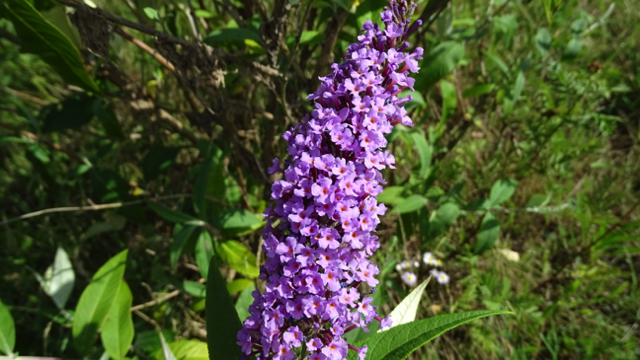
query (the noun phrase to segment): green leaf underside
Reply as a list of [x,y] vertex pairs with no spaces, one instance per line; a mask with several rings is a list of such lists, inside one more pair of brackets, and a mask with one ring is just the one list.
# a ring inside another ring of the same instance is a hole
[[89,352],[99,331],[102,327],[111,309],[116,298],[125,269],[127,254],[127,249],[112,258],[103,265],[93,277],[90,283],[81,295],[75,312],[72,330],[74,345],[80,354],[85,355]]
[[8,310],[4,304],[0,300],[0,352],[8,355],[12,355],[15,344],[15,324],[13,318]]
[[124,359],[133,341],[134,335],[134,330],[131,311],[132,301],[132,294],[128,285],[122,280],[115,299],[102,329],[101,334],[102,343],[105,349],[112,359]]
[[22,50],[39,56],[47,63],[55,69],[65,81],[89,91],[98,93],[99,89],[85,68],[79,51],[61,31],[49,22],[26,0],[9,0],[2,6],[6,8],[7,12],[13,23],[20,39]]
[[[415,321],[395,327],[383,332],[374,335],[362,341],[355,344],[356,348],[365,345],[368,347],[367,360],[399,360],[404,359],[414,351],[443,333],[458,326],[480,318],[492,315],[506,314],[509,312],[501,311],[491,311],[484,310],[453,314],[439,315],[426,319]],[[347,359],[352,360],[357,359],[357,354],[353,351],[349,351]]]
[[218,265],[215,261],[211,261],[209,271],[207,286],[207,293],[211,294],[206,299],[207,342],[209,353],[209,359],[222,360],[236,360],[240,358],[241,348],[236,344],[238,332],[242,327],[230,295],[226,289],[226,282],[222,277],[218,269]]
[[398,304],[389,315],[392,320],[392,328],[401,325],[414,321],[416,317],[419,304],[424,290],[432,277],[430,277],[417,287]]
[[39,277],[38,279],[43,289],[52,299],[58,308],[62,310],[72,291],[75,281],[75,275],[67,253],[60,246],[57,250],[53,264],[47,268],[43,277]]

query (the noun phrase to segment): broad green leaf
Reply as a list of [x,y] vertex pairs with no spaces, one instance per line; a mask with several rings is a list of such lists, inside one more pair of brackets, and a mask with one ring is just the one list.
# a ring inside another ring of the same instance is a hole
[[214,254],[214,249],[213,242],[211,236],[207,230],[203,229],[200,232],[195,248],[195,253],[196,263],[201,274],[203,278],[207,279],[208,273],[209,263]]
[[508,178],[506,179],[501,179],[496,182],[491,189],[489,201],[490,202],[489,207],[494,207],[500,204],[510,198],[513,194],[518,184],[516,180]]
[[235,305],[236,310],[239,318],[242,323],[246,318],[250,316],[250,314],[248,310],[250,305],[253,303],[253,298],[252,293],[255,289],[255,285],[251,283],[251,285],[242,290]]
[[457,204],[451,203],[446,203],[433,212],[429,220],[429,239],[432,240],[436,238],[448,230],[456,219],[457,219],[460,213],[460,210]]
[[364,24],[367,20],[371,20],[374,23],[381,23],[380,13],[384,6],[388,5],[388,2],[385,0],[365,0],[358,5],[355,15],[357,20],[358,31],[362,28],[362,24]]
[[222,259],[229,264],[230,267],[246,277],[255,278],[259,276],[259,270],[256,263],[257,261],[255,256],[245,245],[233,240],[227,240],[229,241],[222,242],[217,249]]
[[117,295],[125,270],[127,254],[128,250],[124,250],[106,262],[96,273],[87,287],[83,292],[78,302],[74,316],[72,330],[74,345],[80,354],[87,355],[93,344],[98,332],[103,326],[108,314],[112,307]]
[[133,341],[134,335],[134,330],[131,311],[132,301],[132,295],[129,286],[122,280],[117,294],[101,331],[101,340],[103,345],[111,358],[117,360],[124,359]]
[[588,20],[584,18],[580,18],[572,22],[571,27],[570,25],[570,30],[574,37],[579,37],[585,30],[589,24]]
[[206,306],[207,342],[210,360],[236,360],[240,358],[241,348],[236,344],[238,331],[243,327],[239,319],[231,298],[226,289],[226,282],[222,277],[215,261],[211,261],[209,271],[207,286],[207,293],[211,294],[206,299]]
[[248,228],[257,224],[262,223],[262,217],[251,212],[247,210],[235,210],[224,213],[222,221],[222,228],[227,229]]
[[161,173],[169,168],[173,163],[180,149],[176,147],[166,147],[162,145],[153,144],[144,157],[142,161],[142,169],[145,180],[149,181],[157,178]]
[[489,83],[485,84],[479,84],[469,88],[463,92],[462,97],[465,98],[469,98],[486,94],[490,92],[494,89],[495,85],[494,83]]
[[551,48],[551,44],[553,39],[551,34],[547,28],[539,28],[536,34],[535,39],[536,46],[538,50],[542,57],[545,57],[549,52]]
[[171,245],[170,256],[170,260],[171,268],[175,271],[177,264],[179,258],[182,253],[184,247],[193,234],[197,227],[190,225],[182,227],[178,230],[178,225],[174,229],[173,240]]
[[148,204],[151,209],[166,220],[171,222],[187,224],[196,226],[200,226],[204,225],[204,222],[182,212],[174,210],[149,202]]
[[242,43],[246,40],[251,40],[259,44],[262,42],[262,41],[258,33],[251,29],[245,28],[224,28],[220,29],[217,29],[211,32],[207,37],[203,39],[203,42],[208,45],[213,46],[226,42]]
[[155,360],[207,360],[211,359],[213,360],[222,359],[218,357],[209,357],[207,347],[207,343],[201,341],[184,339],[178,341],[172,342],[166,345],[167,346],[162,348],[165,349],[167,356],[161,351],[157,351],[154,355]]
[[441,87],[442,101],[442,113],[441,122],[445,122],[453,116],[457,107],[457,92],[455,86],[451,83],[445,80],[441,80],[440,83]]
[[83,94],[81,95],[75,95],[67,98],[58,104],[47,105],[41,109],[40,116],[43,119],[42,132],[58,132],[71,129],[77,129],[90,122],[94,115],[92,108],[95,98]]
[[477,241],[474,253],[478,255],[481,254],[492,247],[498,238],[500,230],[500,225],[497,218],[490,212],[487,212],[483,219],[481,223],[480,229],[477,236]]
[[300,46],[304,45],[309,46],[317,45],[318,44],[322,42],[325,38],[325,34],[326,33],[313,30],[308,30],[310,31],[303,31],[301,35],[300,42]]
[[202,298],[206,297],[206,286],[197,282],[191,281],[182,281],[181,286],[180,286],[182,290],[189,294],[193,296]]
[[539,194],[533,194],[525,206],[525,208],[531,208],[544,206],[548,204],[548,203],[551,199],[551,194],[547,195]]
[[99,93],[99,89],[85,68],[79,51],[72,43],[60,30],[45,19],[33,6],[28,0],[7,0],[1,6],[13,23],[20,40],[21,48],[24,52],[36,54],[57,71],[60,76],[67,82],[92,92]]
[[431,164],[431,158],[433,149],[428,143],[425,136],[422,132],[412,132],[411,136],[418,153],[420,160],[421,165],[419,175],[420,178],[424,178]]
[[63,310],[66,303],[73,289],[75,281],[75,275],[67,253],[60,247],[58,247],[53,264],[49,266],[42,277],[37,277],[43,289],[47,295],[51,297],[54,302],[59,309]]
[[[395,327],[383,332],[374,335],[362,341],[355,344],[356,348],[366,344],[368,348],[366,360],[397,360],[404,359],[414,351],[443,333],[458,326],[486,316],[505,314],[509,312],[499,311],[490,311],[485,310],[453,314],[439,315],[426,319],[415,321]],[[353,360],[357,359],[357,354],[353,351],[349,351],[348,359]]]
[[397,205],[406,199],[401,195],[405,192],[405,188],[402,186],[389,186],[384,189],[382,193],[378,197],[378,201],[387,205]]
[[155,21],[159,21],[159,16],[157,10],[154,9],[149,7],[145,7],[143,10],[145,14],[146,14],[148,18]]
[[416,318],[418,307],[425,289],[431,278],[430,276],[428,279],[423,282],[417,287],[395,307],[389,315],[392,321],[392,328],[401,325],[414,321]]
[[0,352],[1,352],[11,357],[13,356],[13,352],[15,345],[15,325],[14,320],[11,314],[4,304],[0,300]]
[[44,18],[60,30],[73,44],[77,49],[82,49],[82,44],[79,32],[74,26],[72,26],[68,16],[66,12],[66,8],[63,4],[59,6],[55,6],[48,10],[44,11],[40,10],[41,13]]
[[415,88],[419,91],[427,90],[450,73],[464,56],[465,52],[464,45],[460,43],[451,41],[445,41],[434,47],[426,58],[420,62],[421,70],[420,74],[416,76]]
[[397,213],[402,214],[413,212],[418,210],[422,208],[427,204],[428,200],[424,196],[417,194],[413,194],[400,203],[392,209]]
[[241,279],[235,279],[227,284],[226,286],[229,293],[229,294],[233,295],[254,284],[254,281],[249,279],[239,278]]
[[562,60],[568,61],[576,59],[580,54],[582,50],[582,42],[577,38],[572,38],[567,45],[564,52]]

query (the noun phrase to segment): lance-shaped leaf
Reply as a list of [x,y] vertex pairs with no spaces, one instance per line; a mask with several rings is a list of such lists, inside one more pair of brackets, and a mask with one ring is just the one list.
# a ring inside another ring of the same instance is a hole
[[134,335],[134,330],[131,311],[132,301],[132,294],[126,282],[121,281],[116,297],[101,332],[101,338],[103,346],[112,359],[124,359],[133,341]]
[[112,307],[118,293],[125,269],[127,254],[127,249],[112,258],[103,265],[93,277],[90,283],[83,292],[78,302],[74,316],[72,331],[74,341],[74,345],[80,354],[85,355],[89,352],[99,331],[103,326]]
[[207,286],[206,309],[207,343],[209,351],[209,358],[219,360],[236,360],[240,358],[241,348],[236,344],[238,332],[242,327],[230,295],[226,288],[226,282],[222,277],[219,271],[217,263],[212,260],[209,267],[209,273],[207,282]]
[[423,293],[431,277],[430,277],[417,287],[398,305],[394,309],[389,315],[392,321],[392,328],[401,325],[414,321],[416,317],[418,307]]
[[79,51],[64,34],[41,15],[28,0],[8,0],[0,7],[4,7],[6,12],[13,23],[20,40],[21,49],[26,52],[36,54],[57,71],[64,80],[71,84],[96,93],[100,92],[97,86],[85,68]]
[[0,352],[9,355],[11,358],[13,355],[13,351],[15,344],[15,324],[12,316],[9,311],[0,300]]
[[[483,310],[452,314],[441,315],[404,324],[374,335],[360,342],[356,343],[356,348],[367,344],[368,350],[366,360],[399,360],[404,359],[414,351],[443,333],[458,326],[486,316],[504,314],[509,313],[504,311],[491,311]],[[357,354],[350,350],[347,359],[352,360],[357,359]]]
[[475,254],[481,254],[492,247],[497,240],[499,236],[500,229],[500,225],[498,220],[492,213],[488,212],[484,217],[481,224],[480,229],[478,233],[476,246],[475,249]]

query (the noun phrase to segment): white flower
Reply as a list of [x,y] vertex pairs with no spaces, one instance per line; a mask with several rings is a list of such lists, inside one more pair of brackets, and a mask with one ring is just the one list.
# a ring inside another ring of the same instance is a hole
[[428,265],[437,266],[438,266],[438,260],[434,257],[432,253],[428,252],[425,252],[423,256],[423,262]]
[[419,267],[419,262],[418,261],[414,261],[413,264],[414,267],[417,268]]
[[396,270],[399,272],[403,272],[401,271],[409,269],[412,267],[416,267],[416,269],[419,265],[419,263],[415,261],[412,261],[414,262],[407,260],[401,262],[396,265]]
[[417,281],[417,277],[414,273],[408,272],[404,272],[401,276],[402,279],[405,284],[412,287],[416,285]]
[[431,271],[432,276],[434,276],[439,284],[448,284],[450,279],[448,275],[446,273],[434,269],[434,270]]

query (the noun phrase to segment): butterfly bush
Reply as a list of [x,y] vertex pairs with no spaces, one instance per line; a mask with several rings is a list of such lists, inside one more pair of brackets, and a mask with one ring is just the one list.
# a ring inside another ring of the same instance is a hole
[[[254,301],[237,339],[245,358],[287,360],[295,358],[307,358],[311,360],[337,360],[347,358],[348,349],[356,350],[361,360],[366,356],[367,347],[357,348],[347,343],[343,336],[355,328],[367,329],[367,324],[375,319],[384,327],[392,326],[390,319],[380,319],[369,295],[374,292],[377,284],[378,267],[368,259],[380,246],[375,230],[387,208],[376,201],[385,183],[380,171],[387,167],[394,168],[395,158],[385,148],[387,144],[385,137],[396,124],[413,125],[402,104],[412,97],[398,98],[398,94],[405,88],[413,89],[414,80],[408,74],[419,71],[418,60],[422,58],[423,50],[419,47],[409,54],[406,39],[421,24],[420,20],[412,25],[410,18],[416,6],[403,0],[392,0],[381,14],[384,29],[370,21],[364,23],[357,42],[349,46],[342,64],[333,64],[329,75],[320,78],[321,84],[318,90],[306,98],[315,104],[315,110],[282,136],[288,143],[289,158],[282,162],[276,158],[268,171],[283,173],[282,179],[274,182],[271,189],[272,205],[264,212],[267,224],[263,233],[266,262],[260,269],[260,279],[267,282],[265,292],[253,291]],[[363,295],[360,289],[364,283],[374,290]]]

